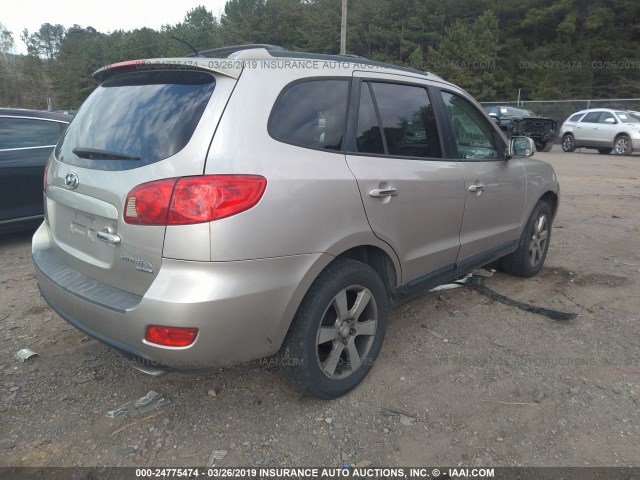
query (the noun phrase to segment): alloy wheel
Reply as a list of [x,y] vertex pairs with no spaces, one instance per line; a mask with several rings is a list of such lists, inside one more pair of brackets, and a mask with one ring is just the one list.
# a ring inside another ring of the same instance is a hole
[[628,151],[629,145],[629,140],[626,136],[622,136],[616,140],[615,147],[615,153],[619,155],[623,155]]
[[369,289],[358,285],[353,285],[341,290],[332,300],[324,313],[316,338],[316,357],[323,374],[331,379],[338,380],[346,378],[357,371],[367,357],[374,341],[378,322],[378,311],[376,301]]
[[533,229],[532,236],[529,248],[529,262],[532,267],[536,267],[543,257],[548,239],[549,234],[548,227],[548,223],[546,215],[541,215],[536,221]]

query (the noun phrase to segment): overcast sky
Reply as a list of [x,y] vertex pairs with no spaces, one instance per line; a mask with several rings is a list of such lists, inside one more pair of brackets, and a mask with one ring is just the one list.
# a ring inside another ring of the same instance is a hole
[[101,32],[106,33],[119,29],[128,30],[145,27],[158,29],[163,25],[182,22],[187,12],[198,5],[203,5],[217,17],[222,13],[226,0],[181,0],[170,2],[163,2],[156,0],[110,0],[103,2],[78,2],[74,0],[4,0],[0,13],[0,21],[6,29],[12,32],[16,47],[17,53],[26,53],[26,47],[19,37],[25,28],[32,32],[36,32],[43,23],[60,24],[67,28],[77,24],[83,27],[92,27]]

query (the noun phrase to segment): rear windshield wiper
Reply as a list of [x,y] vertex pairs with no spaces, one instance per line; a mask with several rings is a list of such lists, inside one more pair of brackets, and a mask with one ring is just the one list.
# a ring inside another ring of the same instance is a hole
[[119,160],[139,160],[141,159],[137,156],[124,153],[116,152],[106,150],[87,148],[81,148],[77,147],[72,150],[73,153],[79,157],[94,160],[94,159]]

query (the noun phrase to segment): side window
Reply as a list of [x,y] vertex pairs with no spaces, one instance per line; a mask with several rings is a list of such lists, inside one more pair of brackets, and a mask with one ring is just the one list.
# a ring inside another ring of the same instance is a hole
[[573,122],[577,122],[583,114],[581,113],[577,114],[576,114],[570,117],[569,121]]
[[371,86],[375,99],[383,129],[386,144],[387,154],[397,156],[431,158],[441,158],[442,154],[434,112],[426,89],[422,87],[387,83],[380,83],[372,82]]
[[357,124],[356,143],[356,147],[358,152],[366,153],[381,154],[385,153],[380,126],[379,125],[375,108],[368,83],[362,83]]
[[63,130],[59,122],[34,119],[16,118],[6,118],[0,118],[0,149],[29,148],[47,146],[54,146],[57,142],[61,135]]
[[349,79],[339,80],[311,80],[294,84],[288,87],[276,103],[269,122],[268,131],[273,138],[280,141],[306,147],[341,151],[343,142],[343,135],[348,101]]
[[600,112],[590,112],[582,119],[581,123],[598,123],[599,118],[600,116]]
[[608,112],[602,112],[599,119],[599,123],[603,123],[612,124],[617,123],[612,113]]
[[500,154],[494,129],[481,112],[473,105],[461,97],[447,92],[441,92],[458,151],[457,158],[466,159],[498,159]]

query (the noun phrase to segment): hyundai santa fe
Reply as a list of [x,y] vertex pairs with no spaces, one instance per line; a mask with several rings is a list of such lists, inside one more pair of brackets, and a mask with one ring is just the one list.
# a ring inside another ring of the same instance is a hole
[[507,139],[474,99],[461,89],[433,75],[354,57],[297,53],[266,45],[209,51],[186,58],[139,60],[110,65],[94,73],[99,86],[87,99],[49,159],[45,183],[46,219],[33,238],[33,259],[42,296],[59,315],[85,333],[118,350],[148,372],[226,365],[274,355],[286,377],[304,392],[327,400],[347,393],[365,377],[381,349],[390,307],[499,258],[504,271],[527,277],[538,274],[545,260],[560,189],[551,165],[530,158],[536,147],[526,136]]

